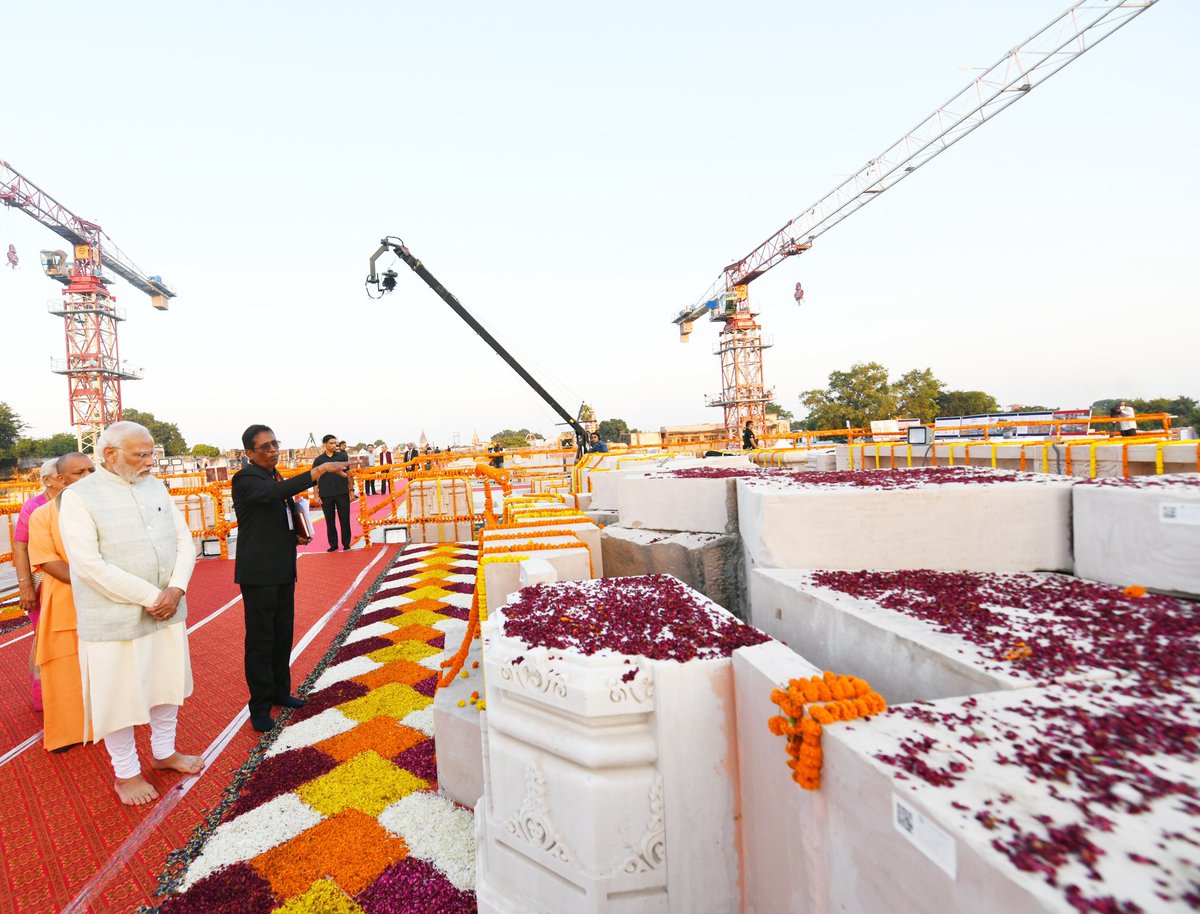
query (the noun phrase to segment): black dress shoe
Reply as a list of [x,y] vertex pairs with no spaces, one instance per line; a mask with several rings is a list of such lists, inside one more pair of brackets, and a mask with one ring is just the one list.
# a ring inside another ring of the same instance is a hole
[[338,551],[338,547],[334,546],[329,548],[325,551],[330,552],[334,552]]
[[290,695],[274,703],[279,707],[286,708],[295,710],[304,707],[306,703],[305,699],[299,698]]
[[275,724],[273,719],[268,712],[260,715],[251,715],[251,721],[253,729],[261,733],[269,732],[274,728]]

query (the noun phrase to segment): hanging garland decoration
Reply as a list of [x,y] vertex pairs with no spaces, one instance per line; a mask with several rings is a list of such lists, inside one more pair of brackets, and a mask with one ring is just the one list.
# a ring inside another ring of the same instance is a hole
[[[481,621],[487,618],[486,604],[485,565],[493,563],[516,563],[533,557],[527,553],[548,550],[586,548],[584,542],[555,544],[524,543],[500,547],[492,547],[491,554],[483,554],[483,538],[481,533],[479,538],[480,556],[477,569],[476,584],[468,619],[467,629],[460,647],[450,659],[442,662],[441,667],[444,671],[438,682],[438,688],[444,688],[454,681],[461,673],[473,642],[479,635]],[[589,577],[594,576],[591,554],[588,550]]]
[[787,736],[787,751],[793,780],[806,790],[819,789],[822,763],[821,735],[823,726],[840,721],[847,721],[880,713],[887,708],[886,702],[865,680],[849,675],[836,675],[826,670],[823,676],[790,680],[786,690],[774,689],[770,700],[780,707],[782,715],[769,718],[768,727],[772,734]]

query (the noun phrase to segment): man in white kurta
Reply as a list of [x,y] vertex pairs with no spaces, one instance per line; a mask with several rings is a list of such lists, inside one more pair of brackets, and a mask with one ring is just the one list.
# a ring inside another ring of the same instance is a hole
[[101,436],[95,451],[103,457],[103,468],[70,488],[60,503],[59,530],[68,554],[77,615],[85,731],[90,727],[96,741],[103,738],[114,767],[116,790],[123,803],[134,805],[154,801],[158,792],[143,778],[134,738],[135,725],[151,724],[152,767],[192,774],[203,769],[202,758],[178,753],[174,747],[177,711],[193,690],[186,630],[186,590],[195,562],[191,533],[163,483],[149,474],[154,465],[153,440],[146,428],[128,421],[110,425]]

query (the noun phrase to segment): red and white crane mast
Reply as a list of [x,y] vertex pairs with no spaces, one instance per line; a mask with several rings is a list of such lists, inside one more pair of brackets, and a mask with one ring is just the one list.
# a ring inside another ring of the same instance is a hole
[[[680,311],[672,321],[679,326],[681,341],[687,342],[695,321],[705,316],[724,324],[716,350],[722,360],[722,394],[708,398],[707,406],[723,406],[727,436],[736,439],[747,420],[762,430],[771,391],[763,386],[761,350],[767,347],[749,304],[748,284],[787,259],[809,249],[814,240],[960,140],[1154,4],[1159,0],[1079,0],[1051,23],[1008,52],[992,67],[830,192],[788,222],[742,258],[730,264],[695,304]],[[804,295],[797,283],[796,301]]]
[[60,251],[41,251],[42,266],[47,275],[64,285],[61,303],[50,306],[50,313],[63,317],[66,341],[66,359],[52,361],[52,370],[67,377],[70,418],[80,450],[92,450],[101,429],[122,417],[121,381],[139,379],[142,372],[125,367],[119,356],[117,325],[126,316],[109,291],[108,270],[150,296],[153,307],[165,311],[175,293],[159,276],[148,276],[131,262],[103,232],[99,225],[77,216],[6,163],[0,160],[0,203],[22,210],[72,244],[71,257]]

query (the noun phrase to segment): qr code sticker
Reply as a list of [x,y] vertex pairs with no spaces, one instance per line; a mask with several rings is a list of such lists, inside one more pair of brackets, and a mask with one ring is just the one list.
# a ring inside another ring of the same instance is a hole
[[912,833],[914,827],[913,823],[911,810],[901,805],[896,805],[897,824],[907,832]]

